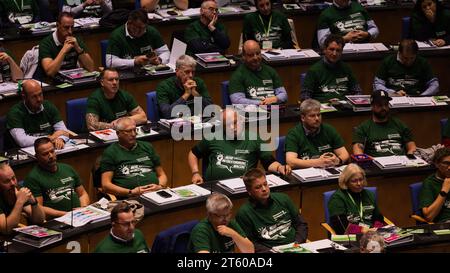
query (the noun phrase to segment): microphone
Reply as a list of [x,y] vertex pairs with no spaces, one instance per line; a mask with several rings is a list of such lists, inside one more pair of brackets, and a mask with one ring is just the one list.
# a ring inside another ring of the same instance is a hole
[[347,239],[347,243],[346,245],[350,247],[351,245],[350,236],[347,232],[347,234],[345,234],[347,228],[344,228],[344,226],[342,222],[340,217],[338,215],[337,217],[338,219],[340,224],[344,231],[344,234],[342,235],[346,235]]

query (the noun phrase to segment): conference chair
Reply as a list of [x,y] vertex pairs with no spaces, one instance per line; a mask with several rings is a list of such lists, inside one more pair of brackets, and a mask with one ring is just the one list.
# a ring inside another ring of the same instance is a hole
[[[101,40],[100,42],[101,54],[101,58],[103,67],[107,68],[106,63],[106,53],[109,41],[108,39],[104,39],[106,40]],[[110,67],[110,66],[111,65],[107,66]]]
[[278,143],[278,146],[276,150],[276,159],[280,164],[284,165],[286,164],[285,145],[285,136],[281,136],[276,138],[276,142]]
[[195,225],[200,221],[196,220],[192,220],[187,222],[177,225],[171,227],[161,232],[156,236],[152,246],[151,253],[188,253],[188,248],[187,250],[190,234]]
[[101,155],[96,158],[93,166],[91,170],[90,179],[94,188],[97,200],[99,200],[103,197],[111,201],[115,201],[118,199],[115,195],[107,193],[103,190],[101,182],[101,176],[102,174],[100,169]]
[[58,0],[57,3],[57,7],[59,12],[61,12],[64,4],[64,0]]
[[444,135],[444,131],[446,124],[447,126],[448,118],[444,118],[440,120],[441,137],[441,141],[443,139]]
[[221,90],[222,104],[222,108],[224,108],[228,105],[232,105],[231,100],[229,94],[229,81],[224,81],[222,82],[221,83]]
[[80,132],[86,131],[86,124],[85,117],[87,105],[87,98],[77,98],[79,99],[74,99],[66,101],[66,125],[69,130],[79,133]]
[[4,142],[6,131],[6,116],[1,116],[0,119],[0,152],[3,152],[4,150]]
[[406,39],[410,38],[410,27],[411,17],[407,16],[408,17],[402,17],[402,21],[401,36],[402,39]]
[[156,91],[146,92],[146,102],[147,112],[147,116],[150,121],[155,123],[158,122],[159,118],[159,112],[157,102],[157,95]]
[[[323,193],[323,203],[325,218],[325,222],[321,223],[321,226],[328,232],[332,235],[336,235],[336,233],[330,224],[330,217],[328,209],[328,204],[331,197],[334,194],[335,190],[331,190],[333,191],[328,191]],[[377,191],[376,187],[365,187],[365,189],[370,191],[374,193],[375,196],[375,200],[377,200]],[[390,225],[394,225],[393,222],[388,219],[389,218],[384,217],[384,221],[385,223]]]
[[420,202],[419,197],[423,184],[422,182],[416,182],[418,183],[410,184],[409,186],[411,197],[412,211],[412,215],[410,215],[411,218],[415,220],[417,224],[423,224],[425,223],[432,224],[434,223],[428,221],[423,217],[422,212],[420,206]]
[[137,10],[141,8],[141,1],[139,0],[135,0],[135,9]]

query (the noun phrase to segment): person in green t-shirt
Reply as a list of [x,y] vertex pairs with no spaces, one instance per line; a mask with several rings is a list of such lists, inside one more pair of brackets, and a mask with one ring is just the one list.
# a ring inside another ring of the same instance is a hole
[[236,221],[231,219],[233,205],[230,199],[226,196],[220,193],[214,193],[209,196],[206,202],[207,218],[202,220],[195,226],[191,232],[188,247],[193,253],[231,253],[235,251],[235,247],[241,253],[254,253],[254,248],[253,243],[248,239],[242,229]]
[[53,77],[61,70],[73,69],[77,67],[79,62],[80,66],[89,71],[94,71],[94,63],[91,57],[87,52],[87,48],[82,39],[73,35],[74,25],[74,19],[72,14],[65,12],[61,12],[58,17],[56,24],[56,31],[42,40],[39,45],[39,61],[40,67],[47,76]]
[[450,44],[450,12],[443,7],[440,1],[432,0],[417,0],[411,17],[410,38],[415,40],[428,42],[429,41],[434,45],[440,47],[445,46]]
[[24,185],[29,188],[37,200],[39,204],[43,206],[47,219],[52,219],[58,217],[64,216],[67,212],[80,207],[84,207],[90,205],[90,199],[81,181],[79,176],[71,166],[63,163],[57,163],[57,158],[54,145],[49,138],[44,137],[36,140],[34,144],[34,148],[36,156],[37,164],[31,171],[24,180]]
[[342,53],[345,42],[341,36],[332,34],[325,39],[323,49],[324,57],[309,68],[306,75],[300,94],[301,100],[312,98],[320,101],[321,102],[332,102],[341,100],[345,100],[345,95],[358,95],[362,93],[361,89],[349,65],[341,61]]
[[6,118],[7,122],[6,127],[16,144],[21,147],[28,147],[33,145],[35,140],[43,136],[48,136],[54,142],[56,149],[62,149],[69,138],[69,133],[56,106],[49,101],[44,100],[43,93],[40,83],[31,79],[23,81],[21,89],[22,102],[17,103],[9,110]]
[[219,52],[224,54],[230,45],[230,40],[228,36],[224,25],[218,22],[219,13],[218,12],[217,3],[212,0],[207,0],[202,3],[200,10],[200,18],[189,25],[185,31],[184,35],[188,46],[187,51],[190,56],[198,53]]
[[279,104],[287,102],[288,96],[280,77],[274,69],[267,65],[262,63],[261,50],[259,44],[253,40],[248,40],[244,43],[242,56],[243,62],[232,75],[229,84],[229,90],[228,90],[232,104],[262,105]]
[[0,234],[8,234],[12,232],[14,228],[18,227],[24,212],[29,221],[29,224],[34,224],[41,225],[45,220],[45,214],[43,209],[31,192],[27,187],[18,188],[17,179],[14,172],[7,162],[1,162],[0,165]]
[[367,11],[361,5],[359,2],[350,0],[334,0],[333,5],[324,10],[320,15],[318,21],[318,25],[317,36],[319,45],[322,47],[326,38],[330,34],[337,34],[342,36],[345,42],[362,43],[368,42],[378,36],[379,32],[378,28],[375,23],[370,17]]
[[244,174],[243,178],[249,198],[247,202],[241,206],[236,215],[236,220],[253,243],[255,247],[255,252],[270,252],[272,247],[291,243],[303,243],[307,240],[308,232],[308,226],[298,209],[287,195],[282,193],[271,193],[264,171],[257,169],[252,169]]
[[289,130],[285,142],[286,162],[293,168],[326,167],[331,167],[344,164],[349,160],[349,154],[345,148],[343,139],[338,133],[335,128],[328,124],[322,124],[322,117],[320,111],[320,102],[311,99],[307,99],[300,104],[300,111],[301,123]]
[[[188,112],[192,115],[195,113],[202,113],[205,107],[213,103],[212,101],[205,84],[203,80],[195,76],[196,61],[191,57],[187,55],[181,55],[176,62],[176,75],[161,82],[156,88],[158,105],[161,116],[161,118],[170,118],[177,115],[172,115],[172,110],[179,105],[185,105],[190,108]],[[198,99],[201,103],[197,104]],[[180,111],[184,113],[186,111]]]
[[120,202],[112,210],[110,215],[111,221],[111,228],[110,232],[96,247],[94,251],[96,253],[146,253],[150,252],[142,232],[135,228],[137,221],[135,218],[132,208],[127,202]]
[[81,17],[100,17],[109,13],[113,10],[112,1],[110,0],[64,0],[64,4],[61,11],[72,13],[76,18]]
[[146,192],[159,190],[167,187],[167,177],[160,163],[160,159],[150,143],[136,140],[136,125],[133,119],[129,117],[121,117],[116,124],[116,130],[118,138],[118,143],[111,144],[104,152],[100,163],[101,177],[101,182],[103,189],[106,193],[112,194],[120,198],[125,198],[135,196],[139,196]]
[[258,42],[260,47],[265,50],[275,48],[289,49],[294,48],[294,46],[291,34],[291,28],[286,16],[278,10],[273,10],[271,0],[255,0],[256,12],[248,14],[244,17],[243,26],[243,41],[254,40]]
[[399,120],[390,116],[389,101],[393,99],[389,97],[388,92],[382,91],[374,91],[371,96],[372,117],[358,126],[354,132],[352,142],[353,154],[360,154],[365,153],[372,156],[384,156],[397,155],[414,154],[416,147],[411,130]]
[[374,193],[364,188],[367,184],[365,173],[358,165],[351,163],[343,170],[339,177],[339,189],[331,196],[327,206],[329,211],[330,218],[329,223],[337,234],[348,234],[363,233],[367,232],[370,227],[380,227],[385,225],[384,218],[377,205]]
[[448,194],[450,191],[450,148],[446,147],[436,150],[433,160],[434,164],[437,169],[435,173],[429,176],[423,181],[423,185],[419,197],[419,202],[423,215],[427,221],[434,222],[444,222],[450,220],[450,195]]
[[382,90],[387,92],[392,96],[431,96],[437,94],[439,91],[439,83],[437,78],[433,75],[431,66],[424,57],[418,56],[418,46],[415,40],[403,39],[400,43],[398,53],[394,55],[387,56],[383,61],[374,79],[374,90]]
[[88,97],[86,115],[86,126],[89,131],[93,131],[111,128],[114,128],[119,118],[124,116],[128,116],[135,121],[137,125],[139,125],[147,123],[147,117],[145,112],[137,103],[133,96],[129,92],[119,89],[119,82],[120,78],[119,73],[115,68],[107,68],[100,73],[100,80],[101,88],[97,89]]
[[111,33],[106,54],[106,66],[121,69],[131,69],[137,66],[167,64],[170,56],[170,52],[157,29],[148,25],[148,19],[147,14],[144,10],[140,9],[131,11],[125,24],[117,28]]
[[18,80],[23,78],[23,73],[21,69],[17,64],[9,51],[4,48],[1,42],[0,43],[0,83],[2,82],[6,82],[10,81],[17,82]]
[[[244,120],[238,118],[238,114],[234,109],[226,108],[222,113],[221,120],[222,128],[216,128],[216,130],[222,130],[223,134],[219,136],[213,136],[213,139],[204,139],[191,149],[188,156],[188,162],[192,172],[192,183],[197,184],[203,183],[203,181],[210,181],[238,177],[244,174],[248,170],[256,167],[260,160],[264,168],[270,172],[279,173],[285,175],[290,174],[292,168],[288,165],[283,165],[276,161],[271,152],[262,149],[263,142],[258,135],[245,130]],[[203,170],[204,176],[200,175],[198,163],[200,159],[206,160],[206,170]]]
[[34,22],[38,22],[40,19],[40,13],[39,6],[36,0],[2,0],[0,3],[0,14],[4,19],[5,22],[8,21],[11,23],[20,25]]

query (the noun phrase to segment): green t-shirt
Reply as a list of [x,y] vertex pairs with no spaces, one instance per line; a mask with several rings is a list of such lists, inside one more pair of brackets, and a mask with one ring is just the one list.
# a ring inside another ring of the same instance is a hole
[[122,242],[116,239],[110,234],[101,241],[96,247],[94,251],[96,253],[148,253],[149,249],[145,240],[143,233],[139,230],[135,229],[133,241],[129,242]]
[[30,114],[24,103],[20,102],[13,106],[10,110],[7,115],[7,129],[9,130],[15,128],[23,128],[26,134],[36,136],[46,136],[52,134],[54,131],[53,125],[61,121],[62,120],[60,114],[58,110],[50,101],[44,100],[43,105],[44,109],[40,112],[35,114]]
[[104,152],[100,164],[101,172],[114,171],[113,179],[113,183],[123,188],[132,189],[138,186],[141,186],[149,184],[158,184],[159,182],[155,170],[156,167],[160,166],[160,158],[155,152],[153,147],[149,142],[137,141],[137,144],[135,148],[129,151],[124,148],[117,143],[110,145]]
[[353,139],[352,143],[360,143],[365,146],[364,151],[366,154],[377,157],[381,156],[400,155],[406,155],[406,143],[413,141],[413,136],[410,129],[398,119],[390,117],[386,123],[376,123],[371,119],[367,120],[357,127],[353,135]]
[[320,131],[316,135],[307,136],[305,132],[302,124],[299,124],[293,128],[289,130],[289,131],[286,137],[285,146],[285,152],[294,152],[298,154],[298,158],[306,160],[319,156],[327,152],[333,152],[335,150],[344,146],[344,142],[342,138],[338,133],[335,128],[328,124],[323,123],[320,127]]
[[[5,82],[12,81],[11,71],[10,64],[6,61],[1,61],[0,64],[0,82]],[[9,50],[3,49],[5,48],[0,47],[0,53],[3,52],[4,52],[7,54],[15,61],[15,59]]]
[[[207,219],[203,219],[194,227],[191,233],[188,248],[190,251],[196,253],[203,250],[212,253],[234,253],[235,244],[234,240],[230,237],[220,235],[213,227],[211,223]],[[227,227],[229,227],[245,238],[246,236],[243,230],[235,220],[231,220]]]
[[397,60],[397,54],[393,54],[385,58],[377,72],[376,77],[384,81],[387,88],[392,89],[396,91],[403,90],[409,95],[420,95],[424,90],[425,92],[427,82],[434,78],[431,67],[425,58],[418,55],[414,63],[410,67],[406,67]]
[[367,22],[372,20],[369,15],[367,11],[356,1],[352,1],[348,7],[342,9],[337,7],[333,5],[324,10],[320,15],[318,21],[318,29],[330,29],[332,34],[337,34],[343,36],[349,32],[355,30],[368,31],[368,26]]
[[275,70],[271,67],[262,63],[260,71],[253,71],[248,68],[245,64],[241,64],[237,69],[232,75],[229,84],[229,93],[232,94],[240,92],[245,92],[246,98],[251,99],[263,99],[263,98],[275,96],[275,89],[283,86],[282,82],[279,76]]
[[129,92],[122,90],[118,90],[114,98],[110,100],[105,97],[102,89],[98,88],[88,97],[87,104],[87,108],[86,113],[91,113],[99,116],[99,121],[108,123],[121,117],[126,116],[133,110],[137,108],[138,104],[134,98]]
[[[226,48],[222,48],[217,44],[213,34],[204,24],[199,21],[201,20],[197,20],[188,25],[184,33],[185,42],[189,44],[190,42],[198,39],[214,45],[216,45],[217,49],[222,52],[226,50]],[[227,35],[227,31],[225,27],[221,22],[217,22],[215,26],[216,28],[215,32],[219,32],[224,33]],[[204,53],[202,52],[193,52],[192,48],[187,48],[187,54],[192,56],[196,53]]]
[[[48,58],[55,59],[63,47],[63,43],[58,46],[56,45],[53,34],[50,34],[39,43],[39,64],[40,66],[43,59]],[[73,69],[77,67],[78,59],[79,55],[73,47],[64,57],[60,70],[64,70]],[[87,52],[87,48],[83,41],[80,37],[76,36],[77,41],[80,47]]]
[[296,229],[295,225],[298,214],[298,210],[288,196],[283,193],[271,193],[268,207],[263,207],[250,201],[241,206],[237,213],[236,218],[237,221],[252,242],[258,243],[270,247],[291,243],[295,241]]
[[444,39],[447,46],[450,41],[450,11],[442,9],[436,13],[435,23],[431,23],[424,15],[413,11],[411,18],[411,29],[410,27],[411,38],[417,40],[422,41],[426,41],[430,39]]
[[142,36],[138,38],[133,38],[126,36],[125,29],[125,25],[122,25],[114,30],[111,34],[109,41],[107,50],[107,54],[110,54],[122,59],[133,59],[135,56],[144,55],[149,52],[157,49],[165,45],[165,44],[158,30],[151,26],[147,26],[146,32]]
[[0,3],[0,12],[3,17],[8,18],[11,22],[11,18],[17,23],[23,24],[31,22],[34,18],[34,17],[39,15],[39,9],[36,0],[2,0]]
[[[365,189],[359,194],[352,193],[349,197],[348,190],[338,189],[331,197],[328,203],[328,208],[330,217],[342,215],[346,215],[349,223],[356,224],[363,223],[367,225],[372,226],[375,220],[381,218],[381,214],[377,205],[376,202],[374,193]],[[360,215],[361,201],[362,203],[362,220]],[[351,196],[353,198],[353,202],[350,197]]]
[[354,94],[352,92],[357,82],[349,65],[340,61],[334,65],[326,64],[323,59],[322,59],[310,67],[306,75],[304,82],[304,88],[312,92],[312,99],[315,99],[321,102],[327,102],[334,97],[344,101],[346,95]]
[[204,139],[195,146],[192,151],[197,157],[207,161],[207,169],[203,172],[206,181],[226,179],[229,178],[242,176],[249,169],[257,167],[258,161],[269,162],[272,160],[272,154],[268,151],[261,151],[260,146],[263,143],[261,139],[253,133],[245,132],[245,136],[244,140],[208,140]]
[[34,167],[24,180],[24,186],[29,188],[35,197],[43,196],[43,205],[61,211],[71,211],[73,208],[80,207],[80,201],[75,189],[82,185],[79,175],[76,172],[71,166],[63,163],[57,163],[57,172],[53,173],[45,170],[38,166]]
[[[170,105],[179,100],[184,93],[184,88],[181,83],[176,76],[173,76],[160,82],[156,88],[158,105],[164,104],[168,104]],[[211,99],[208,91],[206,85],[203,80],[197,77],[192,78],[196,82],[197,86],[196,91],[205,99]],[[192,114],[194,111],[194,96],[191,95],[186,102],[186,104],[190,109]]]
[[[102,10],[101,5],[90,5],[85,7],[84,7],[82,12],[81,13],[81,17],[101,17],[102,14]],[[64,0],[64,5],[71,7],[71,8],[76,7],[80,5],[85,2],[87,1],[85,0]]]
[[267,40],[272,42],[272,48],[292,48],[291,28],[285,15],[277,10],[273,10],[271,16],[262,16],[258,11],[245,15],[243,25],[243,35],[244,41],[249,40],[254,40],[259,42],[261,49],[263,46],[263,41]]
[[[432,174],[423,181],[423,185],[419,196],[420,208],[428,207],[435,201],[438,196],[440,191],[441,191],[442,187],[443,180],[436,177],[436,174]],[[433,220],[433,222],[442,222],[446,221],[450,219],[450,196],[447,197],[439,213]]]

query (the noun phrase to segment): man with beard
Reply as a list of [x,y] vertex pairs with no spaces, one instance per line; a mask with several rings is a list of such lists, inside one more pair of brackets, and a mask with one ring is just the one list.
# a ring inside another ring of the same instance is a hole
[[31,224],[42,224],[45,219],[45,214],[41,205],[37,201],[29,189],[25,187],[19,189],[17,183],[17,179],[11,167],[6,162],[2,162],[0,165],[0,234],[9,234],[13,229],[17,227],[21,219],[23,213],[25,213]]
[[118,142],[111,145],[104,151],[100,164],[102,186],[105,193],[109,193],[121,198],[125,198],[139,196],[146,192],[159,190],[167,187],[167,177],[160,163],[160,158],[150,143],[136,140],[136,124],[134,120],[129,117],[122,117],[117,121],[116,128],[118,138]]
[[87,193],[82,184],[79,176],[71,166],[63,163],[57,163],[55,148],[51,140],[46,137],[36,139],[34,146],[36,157],[38,163],[27,176],[24,181],[24,185],[30,189],[39,204],[43,206],[47,220],[65,215],[68,211],[89,205],[90,201]]
[[255,248],[255,252],[270,252],[272,247],[291,243],[304,243],[308,235],[308,226],[298,209],[287,195],[283,193],[271,193],[264,171],[257,169],[250,169],[243,177],[243,178],[249,198],[247,202],[241,206],[237,213],[236,218],[237,221],[249,238],[254,244]]
[[[204,138],[195,146],[190,151],[188,157],[188,162],[192,172],[192,183],[198,184],[203,183],[204,180],[208,181],[238,177],[242,175],[249,169],[257,167],[258,161],[261,161],[264,168],[270,172],[276,172],[285,175],[289,174],[291,170],[288,164],[284,166],[275,160],[270,151],[261,150],[262,141],[257,134],[244,129],[244,121],[240,117],[236,111],[230,108],[226,108],[222,113],[223,135],[223,139],[214,139],[208,140]],[[200,174],[198,163],[200,159],[207,160],[206,169],[203,171],[205,175],[204,179]]]
[[229,89],[230,99],[233,104],[260,105],[268,105],[285,103],[288,99],[287,93],[277,72],[271,67],[262,63],[261,50],[259,44],[253,40],[249,40],[244,43],[242,56],[243,62],[232,75],[229,84]]
[[439,91],[439,83],[437,78],[433,75],[431,66],[424,57],[418,56],[418,46],[415,40],[405,39],[400,42],[398,53],[386,57],[383,61],[376,75],[374,82],[374,90],[383,90],[387,92],[392,96],[431,96],[437,94]]
[[255,4],[257,11],[249,14],[244,17],[243,28],[243,41],[254,40],[258,42],[260,47],[265,50],[282,48],[283,49],[289,49],[294,48],[291,33],[291,29],[286,16],[278,10],[272,10],[272,5],[270,0],[255,0]]
[[413,139],[412,133],[410,129],[398,119],[389,116],[389,101],[392,100],[386,91],[375,91],[371,96],[372,118],[364,122],[359,126],[356,129],[353,135],[353,154],[360,154],[365,153],[375,157],[380,156],[398,155],[413,154],[416,149],[416,145]]
[[296,168],[323,167],[331,167],[343,164],[348,161],[349,155],[344,145],[344,141],[335,128],[328,124],[322,124],[322,117],[320,111],[320,102],[311,99],[307,99],[300,104],[300,111],[301,123],[294,128],[290,129],[286,137],[285,147],[286,155],[286,161],[291,167]]
[[206,202],[207,217],[199,222],[193,229],[190,236],[189,247],[190,250],[195,253],[233,253],[236,247],[240,253],[254,253],[254,248],[253,243],[247,238],[244,232],[237,222],[231,219],[233,205],[230,199],[226,196],[220,193],[214,193],[209,196]]
[[224,25],[218,21],[219,14],[216,1],[208,0],[202,3],[200,10],[200,19],[195,21],[189,25],[185,31],[185,39],[188,45],[188,49],[189,55],[200,53],[217,52],[224,54],[231,44]]
[[110,234],[105,237],[96,247],[94,251],[96,253],[148,253],[149,249],[145,240],[143,233],[139,230],[135,228],[137,222],[134,215],[132,208],[127,202],[121,202],[115,206],[111,212],[111,226]]

